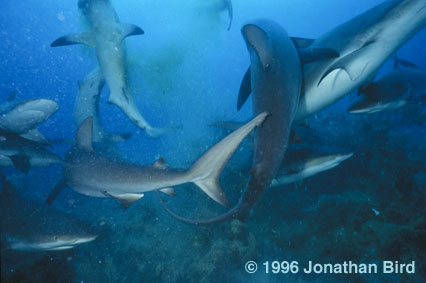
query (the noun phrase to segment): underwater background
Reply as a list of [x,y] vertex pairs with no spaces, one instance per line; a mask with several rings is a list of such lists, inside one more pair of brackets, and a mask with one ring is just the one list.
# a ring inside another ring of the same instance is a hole
[[[336,168],[295,184],[268,190],[244,222],[236,219],[209,226],[193,226],[181,223],[168,215],[161,206],[155,193],[149,193],[126,210],[111,198],[90,198],[66,189],[52,205],[99,228],[100,235],[96,240],[70,250],[51,252],[20,252],[5,250],[1,252],[1,281],[6,282],[319,282],[325,281],[421,282],[426,280],[426,111],[424,105],[368,115],[352,115],[347,112],[348,106],[357,99],[355,92],[308,119],[311,128],[302,136],[303,143],[312,148],[325,146],[342,151],[354,152],[354,156]],[[117,107],[107,103],[108,89],[104,88],[100,106],[102,122],[106,130],[132,133],[131,139],[115,145],[114,151],[124,159],[143,164],[150,164],[162,156],[172,167],[187,168],[206,150],[227,134],[226,130],[208,126],[214,122],[228,120],[246,121],[252,116],[251,101],[240,111],[236,112],[236,103],[241,80],[250,62],[246,46],[239,30],[243,24],[256,18],[269,18],[281,24],[291,36],[315,38],[334,27],[382,2],[377,0],[346,1],[326,0],[317,1],[301,0],[275,1],[233,0],[234,18],[231,30],[227,32],[228,18],[226,13],[218,11],[213,0],[139,0],[112,1],[121,22],[137,24],[146,34],[126,39],[130,87],[142,115],[155,126],[165,127],[183,125],[182,129],[157,138],[150,137],[131,123]],[[17,1],[1,0],[0,19],[0,91],[2,101],[14,90],[18,99],[47,98],[56,101],[61,109],[39,128],[48,139],[73,138],[77,128],[73,119],[74,99],[78,92],[78,84],[97,64],[94,51],[87,47],[73,46],[52,49],[49,43],[63,34],[84,30],[86,25],[78,11],[76,1]],[[250,259],[258,263],[275,260],[327,262],[341,262],[378,263],[384,260],[416,263],[416,274],[326,275],[246,273],[244,266]],[[33,169],[26,175],[14,169],[3,170],[21,195],[42,203],[61,176],[61,166]],[[186,217],[204,218],[222,214],[226,209],[213,202],[193,184],[176,187],[176,198],[164,197],[173,210]],[[248,138],[224,168],[220,181],[232,205],[237,202],[248,180],[252,150]],[[426,30],[422,29],[398,51],[398,56],[426,69]],[[62,157],[68,146],[57,145],[53,151]],[[379,75],[391,69],[394,62],[389,61],[381,69]]]

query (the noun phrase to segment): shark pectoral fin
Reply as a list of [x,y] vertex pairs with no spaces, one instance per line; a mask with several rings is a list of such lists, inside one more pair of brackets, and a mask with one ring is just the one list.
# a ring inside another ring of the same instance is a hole
[[67,186],[67,184],[65,180],[63,179],[61,179],[55,186],[50,193],[47,198],[45,202],[47,205],[51,205],[56,198]]
[[308,47],[306,48],[298,49],[299,54],[302,64],[307,64],[312,62],[319,61],[325,59],[327,59],[339,57],[339,53],[337,51],[330,48]]
[[25,138],[39,143],[45,145],[50,145],[49,141],[46,139],[42,133],[40,133],[38,129],[31,129],[33,130],[29,130],[27,133],[20,135]]
[[218,181],[220,175],[227,162],[233,154],[245,137],[253,131],[255,127],[260,126],[269,114],[265,112],[263,112],[237,130],[228,135],[212,147],[197,160],[190,168],[188,174],[190,181],[195,184],[209,196],[217,202],[226,207],[229,207],[229,203]]
[[81,124],[79,128],[75,139],[75,143],[78,149],[83,151],[92,152],[93,150],[92,143],[93,121],[93,117],[89,116],[91,117],[86,118]]
[[250,67],[249,67],[246,72],[241,83],[239,91],[237,106],[237,110],[239,111],[242,107],[247,99],[250,95],[251,91],[251,76]]
[[169,188],[164,188],[160,190],[161,192],[173,197],[177,196],[176,195],[173,188],[171,187],[167,187]]
[[95,42],[93,38],[93,36],[91,32],[84,32],[80,33],[70,34],[60,37],[51,43],[50,47],[64,46],[68,45],[81,44],[87,45],[91,47],[95,47]]
[[16,97],[16,93],[13,91],[11,91],[7,99],[8,102],[14,101]]
[[364,52],[371,44],[376,41],[373,40],[366,43],[360,48],[339,59],[331,66],[327,70],[323,75],[319,81],[317,87],[327,75],[334,71],[339,69],[344,70],[352,81],[356,80],[364,71],[367,65],[363,66],[360,70],[359,64],[353,64],[360,55],[360,53]]
[[129,36],[140,35],[144,34],[144,31],[139,27],[135,25],[131,24],[120,24],[120,26],[122,37],[123,39]]
[[419,70],[423,70],[423,69],[415,64],[405,60],[395,57],[394,58],[394,68],[402,67],[418,69]]
[[28,156],[19,154],[16,155],[10,156],[9,155],[10,160],[11,160],[15,167],[21,171],[26,174],[29,172],[31,165],[30,167],[30,162]]
[[154,162],[153,167],[160,169],[166,169],[170,167],[170,165],[166,163],[164,158],[162,157],[160,158]]
[[296,47],[297,48],[306,48],[311,45],[314,41],[314,39],[303,38],[297,37],[291,37],[291,39]]
[[106,196],[111,197],[115,199],[120,203],[123,208],[127,208],[136,201],[143,197],[145,195],[143,194],[128,193],[122,194],[113,194],[105,191],[105,192],[102,193]]

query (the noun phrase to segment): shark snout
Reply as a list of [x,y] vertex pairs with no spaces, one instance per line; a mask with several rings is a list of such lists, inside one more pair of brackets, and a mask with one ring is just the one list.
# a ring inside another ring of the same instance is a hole
[[247,24],[243,26],[241,31],[244,38],[249,49],[250,50],[254,51],[262,65],[264,71],[266,71],[270,65],[272,60],[269,44],[269,37],[266,31],[258,25],[254,24]]

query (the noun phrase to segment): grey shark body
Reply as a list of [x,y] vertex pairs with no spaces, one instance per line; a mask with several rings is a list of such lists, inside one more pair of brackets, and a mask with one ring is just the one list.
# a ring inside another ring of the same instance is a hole
[[127,116],[131,121],[144,130],[151,136],[156,136],[164,132],[162,129],[152,127],[142,116],[138,110],[128,85],[128,76],[126,66],[126,51],[124,39],[128,36],[144,34],[142,29],[134,25],[128,24],[121,24],[116,13],[109,0],[79,0],[78,6],[87,20],[91,28],[89,31],[77,34],[72,34],[61,37],[54,41],[51,45],[52,47],[76,44],[84,44],[94,48],[100,68],[110,91],[108,102],[117,105]]
[[46,201],[50,204],[63,188],[67,186],[82,194],[97,197],[112,197],[116,199],[125,207],[142,197],[144,193],[157,190],[166,190],[178,185],[190,182],[194,183],[213,199],[224,206],[228,206],[228,202],[218,182],[218,178],[226,163],[244,138],[257,126],[263,122],[268,114],[262,113],[252,120],[220,141],[205,153],[187,170],[172,169],[161,159],[152,165],[143,165],[131,164],[123,161],[110,158],[93,151],[92,146],[92,123],[91,118],[86,119],[82,124],[76,137],[76,145],[66,155],[63,170],[63,179],[55,188]]
[[276,187],[298,182],[304,179],[334,168],[353,155],[353,153],[329,153],[316,151],[309,149],[291,149],[286,152],[284,159],[278,172],[274,179],[272,180],[271,187]]
[[304,86],[295,120],[299,121],[313,114],[330,105],[339,99],[372,80],[380,67],[392,54],[416,33],[426,26],[426,0],[389,0],[342,24],[313,41],[296,39],[295,42],[301,47],[324,47],[331,48],[339,52],[340,56],[313,63],[304,65],[303,70]]
[[251,65],[243,80],[242,86],[250,84],[250,90],[252,94],[254,115],[264,111],[271,113],[261,128],[254,133],[254,160],[250,178],[244,193],[234,208],[222,215],[211,219],[197,220],[187,219],[179,216],[163,205],[172,216],[187,223],[196,224],[210,224],[234,217],[243,217],[257,201],[269,186],[281,163],[289,140],[291,125],[296,112],[302,83],[301,64],[297,50],[284,29],[274,22],[267,20],[260,20],[253,23],[247,24],[242,27],[242,33],[249,52]]
[[10,100],[0,105],[0,128],[20,135],[34,141],[47,144],[48,143],[45,137],[38,131],[37,127],[45,121],[59,109],[58,104],[54,101],[47,99],[33,99],[31,100],[20,101]]
[[131,136],[128,134],[121,134],[109,133],[105,131],[101,123],[100,112],[99,107],[100,95],[105,83],[105,81],[101,71],[97,68],[90,73],[89,73],[83,81],[79,83],[79,92],[76,98],[74,106],[74,118],[77,125],[80,125],[87,117],[93,117],[93,142],[97,143],[120,142],[124,141]]
[[2,173],[0,173],[3,185],[2,192],[0,193],[1,211],[1,228],[2,240],[6,241],[5,245],[6,249],[26,251],[53,251],[69,249],[81,244],[93,241],[97,236],[96,232],[88,225],[80,220],[58,210],[36,202],[23,198],[16,194],[11,186],[6,180]]
[[362,98],[349,107],[348,111],[353,114],[358,114],[365,113],[367,114],[396,109],[408,104],[418,104],[426,101],[426,72],[419,67],[411,63],[400,59],[396,59],[394,67],[391,71],[378,80],[364,86],[359,89],[359,94],[363,94]]
[[46,149],[40,144],[28,139],[26,139],[14,133],[0,129],[0,167],[15,167],[26,173],[32,167],[45,167],[57,164],[61,164],[62,162],[61,158]]

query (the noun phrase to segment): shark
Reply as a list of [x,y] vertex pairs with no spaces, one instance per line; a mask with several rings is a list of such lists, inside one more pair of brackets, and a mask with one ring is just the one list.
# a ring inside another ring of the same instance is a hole
[[106,198],[114,198],[124,207],[128,207],[134,202],[143,197],[145,192],[160,190],[166,193],[170,193],[170,189],[178,185],[186,183],[194,183],[211,198],[222,205],[229,207],[229,203],[218,181],[221,172],[229,159],[246,136],[267,119],[268,113],[261,113],[250,121],[218,142],[206,152],[188,169],[173,169],[161,158],[151,165],[142,165],[130,163],[95,152],[92,147],[93,117],[88,117],[80,126],[75,141],[75,146],[68,151],[64,159],[62,179],[52,191],[46,201],[47,204],[51,204],[59,193],[66,187],[70,187],[77,192],[88,196]]
[[329,58],[309,64],[303,65],[303,73],[304,89],[301,95],[295,121],[300,121],[332,104],[339,99],[373,80],[382,64],[416,33],[424,28],[426,24],[426,0],[388,0],[338,26],[316,39],[292,38],[299,48],[316,47],[326,47],[337,51],[340,56]]
[[278,172],[271,183],[271,187],[278,187],[301,181],[305,179],[336,167],[346,160],[353,156],[353,152],[343,153],[331,153],[305,148],[299,149],[295,148],[287,151]]
[[62,164],[62,159],[50,151],[43,147],[43,145],[23,137],[13,132],[0,129],[0,167],[15,167],[25,173],[28,173],[29,169],[33,167],[46,167],[57,164]]
[[[252,92],[253,104],[253,111],[255,115],[264,111],[270,113],[270,117],[264,123],[254,134],[254,153],[252,169],[250,171],[250,177],[243,194],[236,205],[231,209],[223,214],[209,219],[190,219],[179,216],[166,206],[160,197],[161,204],[171,216],[186,223],[198,225],[216,223],[235,217],[244,218],[249,211],[270,185],[280,166],[288,145],[292,123],[295,117],[302,86],[302,67],[301,56],[287,33],[280,25],[273,21],[264,19],[260,19],[246,24],[242,27],[241,32],[245,41],[250,57],[250,66],[243,78],[240,89],[238,104],[239,109],[244,103]],[[303,60],[309,61],[317,59],[323,56],[335,56],[333,50],[309,50]]]
[[99,107],[100,95],[105,83],[105,80],[103,75],[99,68],[96,68],[86,76],[86,77],[83,81],[79,83],[79,91],[74,104],[74,119],[77,125],[80,125],[87,117],[93,117],[93,142],[98,143],[121,142],[126,140],[132,135],[128,134],[107,133],[104,129],[101,122]]
[[362,86],[359,89],[358,94],[363,95],[362,98],[350,106],[348,110],[350,114],[368,114],[397,109],[406,105],[413,104],[420,104],[426,102],[426,73],[423,69],[412,63],[401,59],[395,58],[394,68],[378,80]]
[[137,25],[120,23],[116,12],[109,0],[78,0],[78,7],[85,17],[90,26],[90,30],[85,32],[70,34],[60,37],[51,43],[52,47],[77,44],[83,44],[94,48],[96,53],[97,60],[110,92],[108,102],[117,105],[135,125],[145,130],[148,135],[155,137],[163,133],[168,130],[152,127],[144,118],[139,111],[130,90],[128,80],[128,75],[126,67],[126,49],[124,39],[129,36],[141,35],[145,32]]
[[4,175],[0,171],[0,176],[3,188],[0,194],[1,210],[1,231],[2,247],[4,246],[6,250],[33,251],[59,251],[73,248],[79,245],[93,241],[97,238],[97,232],[87,224],[76,218],[61,211],[43,204],[38,203],[18,195],[12,186],[6,179]]
[[39,125],[51,117],[59,109],[59,105],[55,101],[47,99],[33,99],[21,101],[17,101],[15,97],[14,93],[9,96],[8,100],[0,105],[0,128],[4,130],[12,132],[34,141],[48,145],[48,141],[38,129]]

